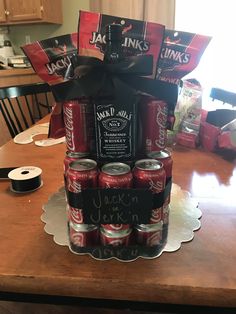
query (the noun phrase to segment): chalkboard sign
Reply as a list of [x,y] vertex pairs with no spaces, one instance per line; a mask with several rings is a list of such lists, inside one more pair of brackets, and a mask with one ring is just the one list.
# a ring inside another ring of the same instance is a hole
[[164,191],[154,195],[150,190],[146,189],[101,189],[97,188],[84,190],[79,193],[71,192],[67,190],[67,195],[68,203],[71,207],[83,209],[84,224],[146,224],[150,223],[151,213],[152,209],[162,207],[166,198],[170,195],[172,181],[169,177]]
[[83,191],[83,213],[84,223],[89,224],[132,224],[149,223],[153,204],[152,199],[152,195],[151,191],[144,189],[88,189]]

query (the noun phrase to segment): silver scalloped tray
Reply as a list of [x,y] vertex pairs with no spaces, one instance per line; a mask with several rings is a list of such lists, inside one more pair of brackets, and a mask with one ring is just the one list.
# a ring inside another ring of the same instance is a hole
[[93,258],[101,260],[114,258],[121,261],[131,261],[140,258],[145,258],[147,259],[159,257],[163,252],[173,252],[178,250],[183,242],[190,242],[194,237],[194,231],[198,230],[201,226],[200,220],[202,213],[198,206],[198,202],[193,198],[191,196],[189,192],[183,190],[177,185],[173,183],[172,186],[168,234],[166,245],[154,254],[154,256],[144,256],[140,255],[128,260],[124,260],[114,256],[111,256],[107,258],[98,258],[95,254],[87,253],[78,253],[73,251],[70,247],[68,236],[65,193],[64,188],[62,188],[51,196],[48,201],[43,207],[44,212],[41,217],[41,219],[45,224],[44,228],[45,232],[53,236],[54,242],[59,245],[68,246],[73,253],[81,255],[87,254],[92,256]]

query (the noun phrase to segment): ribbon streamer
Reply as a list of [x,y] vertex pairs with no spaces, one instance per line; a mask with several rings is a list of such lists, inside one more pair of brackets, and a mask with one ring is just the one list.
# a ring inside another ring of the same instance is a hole
[[143,77],[152,75],[152,69],[153,59],[151,55],[144,55],[128,57],[120,62],[115,64],[106,64],[99,59],[92,57],[87,57],[74,55],[71,59],[71,67],[70,72],[73,71],[74,79],[55,85],[51,86],[55,98],[57,102],[62,102],[68,100],[79,99],[86,99],[95,102],[106,99],[112,99],[116,102],[129,103],[133,101],[136,96],[140,93],[148,94],[158,99],[164,100],[174,108],[177,100],[178,92],[178,85]]

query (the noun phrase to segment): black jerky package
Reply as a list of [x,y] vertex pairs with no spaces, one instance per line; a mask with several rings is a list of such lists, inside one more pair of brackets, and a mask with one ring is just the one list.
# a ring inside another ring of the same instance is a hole
[[212,37],[197,34],[166,29],[165,32],[163,44],[161,51],[160,56],[157,67],[157,72],[156,79],[176,84],[179,84],[180,80],[186,75],[195,69],[199,63],[202,55],[207,47]]

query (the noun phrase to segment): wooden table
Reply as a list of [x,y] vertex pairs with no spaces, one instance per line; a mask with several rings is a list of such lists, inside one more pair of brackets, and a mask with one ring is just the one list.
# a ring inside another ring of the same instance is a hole
[[60,246],[54,243],[52,237],[44,232],[44,225],[40,219],[42,212],[42,205],[46,203],[49,197],[63,185],[63,161],[66,148],[64,144],[48,147],[38,147],[34,144],[22,145],[15,145],[12,141],[0,148],[0,167],[32,165],[42,168],[43,187],[32,193],[21,195],[15,194],[9,190],[9,181],[0,181],[0,292],[27,293],[46,295],[71,296],[86,298],[138,301],[160,303],[236,307],[236,161],[228,161],[217,154],[183,148],[175,149],[173,153],[174,165],[173,176],[174,182],[191,192],[193,196],[198,198],[203,215],[201,219],[202,227],[196,233],[193,241],[183,244],[179,251],[172,253],[164,253],[158,258],[151,260],[140,259],[130,263],[123,263],[115,260],[101,261],[94,260],[89,256],[78,256],[71,253],[67,247]]

